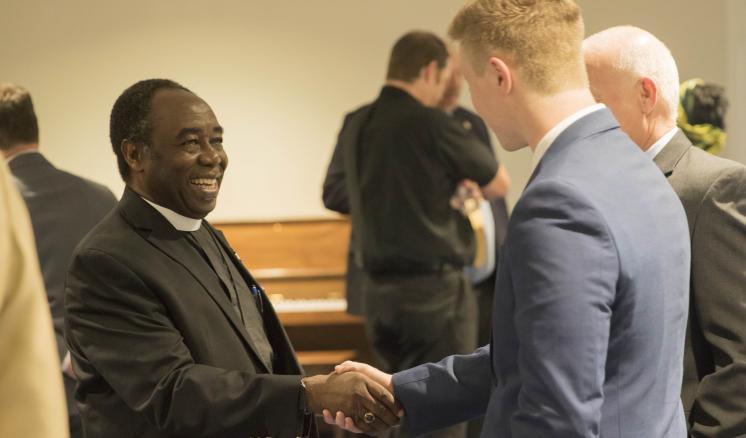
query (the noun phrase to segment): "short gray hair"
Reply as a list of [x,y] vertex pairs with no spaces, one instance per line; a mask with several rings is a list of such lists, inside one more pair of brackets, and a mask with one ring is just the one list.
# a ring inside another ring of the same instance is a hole
[[676,63],[668,47],[653,35],[642,29],[632,26],[616,26],[597,33],[587,38],[584,42],[584,51],[594,53],[606,51],[612,48],[617,49],[617,56],[614,60],[612,67],[618,71],[632,75],[636,78],[647,77],[655,82],[660,98],[666,103],[670,120],[675,121],[677,117],[679,94],[679,77]]

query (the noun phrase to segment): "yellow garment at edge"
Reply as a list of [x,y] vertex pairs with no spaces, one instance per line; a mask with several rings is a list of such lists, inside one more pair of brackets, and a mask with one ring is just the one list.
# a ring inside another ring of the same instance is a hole
[[0,159],[0,438],[65,438],[69,435],[62,377],[55,344],[50,313],[39,268],[31,226],[26,207],[11,180],[6,163]]
[[691,79],[681,83],[679,93],[679,100],[677,125],[685,134],[694,145],[714,155],[718,155],[724,145],[726,138],[726,133],[719,128],[711,124],[689,124],[687,110],[690,110],[694,104],[694,98],[691,92],[696,87],[704,84],[703,79]]

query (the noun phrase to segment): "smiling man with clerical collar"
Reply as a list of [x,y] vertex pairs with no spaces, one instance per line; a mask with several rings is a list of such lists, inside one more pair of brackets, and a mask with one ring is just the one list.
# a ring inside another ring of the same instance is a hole
[[137,82],[118,98],[111,113],[110,136],[121,175],[127,186],[119,205],[79,244],[66,282],[66,334],[79,384],[75,393],[86,436],[114,438],[160,438],[182,436],[231,438],[251,436],[274,437],[317,436],[313,415],[325,408],[351,410],[371,434],[399,422],[392,396],[386,389],[359,374],[347,380],[332,376],[304,377],[288,338],[264,292],[235,254],[222,234],[203,219],[214,209],[228,159],[222,143],[223,130],[208,103],[174,81],[157,79]]

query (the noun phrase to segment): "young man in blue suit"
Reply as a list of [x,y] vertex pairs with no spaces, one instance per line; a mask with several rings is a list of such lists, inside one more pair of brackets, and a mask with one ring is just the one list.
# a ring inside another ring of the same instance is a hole
[[[678,438],[686,435],[684,415],[679,396],[688,301],[689,251],[687,223],[679,201],[659,170],[620,129],[610,110],[595,102],[589,88],[581,51],[584,29],[580,10],[572,0],[476,0],[466,5],[451,23],[450,35],[461,43],[462,65],[476,108],[507,151],[531,147],[535,169],[512,214],[502,251],[495,296],[491,344],[469,355],[448,357],[439,363],[426,364],[389,376],[362,364],[347,363],[337,369],[339,373],[352,369],[369,373],[392,390],[405,413],[403,426],[416,435],[484,414],[483,437],[591,437]],[[355,424],[339,412],[334,419],[328,412],[325,419],[354,430]]]

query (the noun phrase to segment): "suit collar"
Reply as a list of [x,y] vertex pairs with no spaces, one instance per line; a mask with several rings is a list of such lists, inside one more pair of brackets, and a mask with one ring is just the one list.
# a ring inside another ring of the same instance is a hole
[[390,85],[384,85],[381,90],[379,97],[379,99],[399,99],[413,103],[420,106],[423,106],[415,97],[405,90],[396,86]]
[[12,157],[6,162],[12,171],[16,171],[23,168],[28,167],[42,165],[52,167],[54,167],[41,153],[35,150],[36,151],[31,151],[23,152]]
[[654,159],[679,131],[678,127],[674,126],[674,127],[670,129],[656,141],[646,150],[644,151],[646,155],[648,155],[651,160],[655,160]]
[[666,177],[672,174],[679,161],[692,145],[692,144],[686,136],[681,130],[679,130],[670,141],[664,147],[654,159],[655,164],[659,167]]
[[131,225],[140,230],[149,232],[148,239],[151,235],[155,238],[163,240],[172,240],[180,238],[184,235],[177,230],[167,219],[128,186],[127,186],[119,203],[119,209],[122,215]]
[[528,186],[544,167],[550,163],[557,157],[562,155],[566,149],[582,139],[614,129],[618,129],[619,125],[611,112],[608,108],[604,108],[592,112],[575,121],[559,134],[550,145],[542,158],[538,163],[531,176],[527,185]]
[[[127,186],[119,204],[119,210],[124,219],[140,232],[151,244],[170,258],[184,267],[193,277],[196,282],[203,287],[243,339],[253,353],[255,357],[265,368],[266,373],[272,368],[262,357],[254,346],[242,322],[234,310],[213,270],[205,261],[192,247],[185,238],[185,232],[179,231],[161,214]],[[207,227],[209,231],[218,236],[227,253],[233,255],[234,253],[220,233],[216,232],[207,221],[203,221],[203,226]],[[251,285],[254,280],[244,268],[242,272],[246,281]]]
[[544,135],[535,146],[533,151],[532,166],[534,168],[536,167],[549,148],[553,145],[555,141],[560,135],[577,121],[592,113],[605,108],[605,105],[598,103],[581,109],[561,120]]

